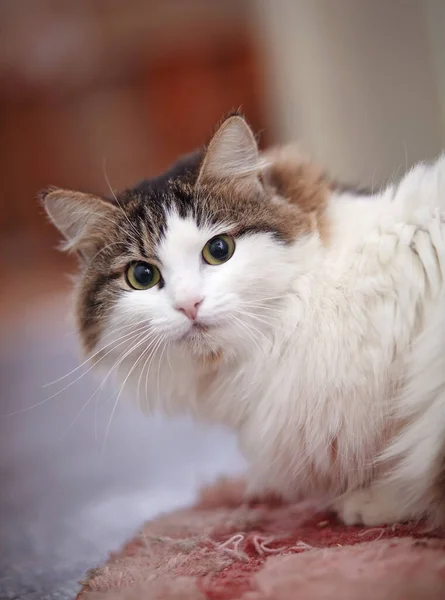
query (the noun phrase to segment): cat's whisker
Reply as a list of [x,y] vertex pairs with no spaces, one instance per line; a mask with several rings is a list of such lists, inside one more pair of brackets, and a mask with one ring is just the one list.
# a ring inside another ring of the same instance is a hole
[[[7,418],[28,412],[30,410],[32,410],[44,405],[58,396],[67,389],[73,385],[78,381],[94,367],[92,366],[85,372],[80,376],[58,391],[50,396],[34,404],[3,415],[0,415],[0,418]],[[120,344],[133,340],[132,339],[134,338],[130,337]],[[135,337],[139,334],[137,332],[133,334]],[[106,354],[108,354],[114,350],[113,348]],[[97,361],[96,365],[97,364],[101,361]]]
[[[148,408],[148,401],[147,403],[148,393],[148,376],[153,358],[158,346],[158,344],[161,334],[158,334],[155,338],[150,346],[151,351],[147,357],[144,363],[139,377],[142,378],[144,372],[145,370],[145,402]],[[139,386],[140,381],[137,385]]]
[[242,314],[247,318],[251,318],[256,321],[262,323],[267,326],[269,323],[273,323],[278,324],[284,322],[280,314],[274,311],[264,311],[260,308],[256,307],[248,307],[248,310],[246,310],[242,307],[237,307],[237,311]]
[[[91,355],[86,358],[82,363],[68,373],[54,380],[43,385],[42,387],[45,388],[55,384],[65,379],[76,372],[84,366],[93,360],[95,356],[96,356],[102,352],[108,347],[122,339],[130,335],[133,331],[112,340],[100,348]],[[128,327],[132,327],[134,330],[134,324],[127,324],[114,330],[113,329],[113,333]]]
[[155,345],[159,338],[159,334],[152,339],[147,347],[144,351],[144,355],[146,355],[146,358],[141,368],[138,380],[137,389],[137,395],[138,401],[139,403],[140,391],[140,386],[143,374],[146,366],[152,355],[151,351]]
[[133,222],[129,218],[126,212],[123,208],[118,199],[111,185],[106,169],[106,160],[104,157],[103,162],[103,174],[108,187],[118,207],[121,211],[130,227],[130,232],[135,234],[137,236],[132,240],[138,243],[139,233],[136,228]]
[[255,337],[255,333],[259,334],[260,336],[264,337],[263,334],[254,328],[254,329],[244,321],[240,319],[233,313],[232,317],[245,332],[252,341],[254,345],[260,352],[264,353],[264,350],[259,343],[259,340]]
[[257,301],[259,302],[242,302],[242,306],[246,308],[251,308],[249,307],[258,308],[272,312],[277,312],[277,313],[282,311],[282,309],[279,305],[263,302],[264,303]]
[[93,394],[93,395],[103,388],[106,382],[113,372],[121,365],[124,360],[142,344],[148,339],[152,332],[149,331],[144,333],[137,337],[139,341],[134,342],[132,346],[121,355],[114,363]]
[[146,365],[145,385],[146,401],[147,403],[148,395],[148,378],[153,361],[157,351],[164,338],[161,333],[157,341],[152,349],[147,366]]
[[278,312],[282,309],[279,306],[266,303],[254,302],[248,302],[244,303],[243,301],[242,306],[248,308],[250,307],[257,308],[274,312]]
[[248,300],[242,303],[247,305],[252,303],[252,304],[257,302],[259,301],[264,302],[274,300],[281,300],[286,298],[289,296],[281,294],[283,295],[277,295],[263,298],[259,299],[255,299],[250,301]]
[[[165,340],[167,334],[159,334],[151,341],[149,345],[144,351],[144,355],[147,355],[145,360],[140,371],[137,387],[137,394],[138,402],[140,405],[140,386],[142,377],[148,363],[155,353],[160,343]],[[145,395],[147,396],[147,382]],[[149,370],[147,367],[147,376]]]
[[257,312],[248,311],[244,311],[238,308],[238,313],[243,315],[247,318],[253,319],[259,323],[263,324],[267,326],[270,325],[271,321],[276,323],[280,323],[282,321],[278,317],[269,314],[267,315],[258,314]]
[[255,337],[254,333],[251,328],[246,322],[241,319],[239,319],[236,315],[232,315],[233,318],[238,324],[247,334],[249,338],[253,341],[255,346],[260,349],[259,343],[258,345],[259,340]]
[[115,242],[108,244],[100,249],[92,258],[91,261],[92,263],[100,254],[114,246],[122,246],[122,241],[117,241],[119,242]]
[[[106,429],[103,450],[104,451],[107,439],[111,426],[112,420],[114,415],[121,396],[127,382],[137,365],[143,357],[144,353],[142,352],[138,358],[136,359],[125,378],[120,389],[112,410],[108,424]],[[131,353],[141,345],[141,343],[144,343],[147,337],[136,346],[131,349]]]
[[248,322],[249,319],[254,319],[262,324],[267,326],[270,325],[270,319],[274,319],[274,317],[266,317],[269,319],[262,318],[254,313],[245,311],[240,308],[235,309],[235,313],[245,318],[244,319],[243,323],[251,328],[259,335],[264,339],[268,341],[268,339],[264,332],[259,330],[253,323]]
[[[236,313],[241,319],[244,325],[249,327],[259,338],[264,340],[268,340],[267,336],[264,331],[265,327],[270,328],[270,321],[265,321],[259,318],[257,320],[250,312],[248,313],[237,309]],[[262,330],[257,327],[256,325],[260,325],[262,328]]]
[[[159,399],[160,395],[160,372],[162,360],[167,345],[164,344],[160,355],[158,360],[157,379],[157,396]],[[166,336],[164,333],[163,340],[164,341]]]
[[90,372],[103,360],[117,348],[131,340],[133,335],[137,335],[139,332],[132,331],[127,334],[118,338],[119,342],[113,346],[104,354],[97,360],[92,363],[89,367],[72,381],[56,392],[47,399],[49,400],[54,398],[86,376]]
[[[90,396],[88,399],[66,429],[62,437],[63,440],[75,424],[86,409],[95,396],[98,391],[99,391],[100,387],[99,387],[95,389],[95,390]],[[97,435],[97,431],[95,430],[95,435]],[[95,428],[96,430],[96,422],[95,424]]]
[[253,337],[257,336],[257,346],[259,350],[263,356],[267,357],[269,353],[271,345],[271,340],[262,332],[256,327],[250,323],[244,322],[244,325],[248,327],[252,332]]
[[172,343],[171,340],[168,340],[167,343],[167,361],[169,366],[170,372],[173,372],[173,368],[170,359],[170,352]]
[[151,346],[151,342],[143,351],[143,355],[146,356],[146,357],[142,366],[139,374],[138,381],[136,389],[136,397],[138,405],[141,406],[140,395],[140,389],[141,381],[145,366],[148,360],[150,355],[149,352]]

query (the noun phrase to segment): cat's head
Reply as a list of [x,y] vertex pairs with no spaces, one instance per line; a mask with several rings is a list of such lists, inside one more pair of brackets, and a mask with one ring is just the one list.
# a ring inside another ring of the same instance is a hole
[[65,248],[76,251],[81,258],[81,274],[77,290],[77,312],[80,335],[87,352],[106,350],[104,340],[112,340],[123,351],[132,344],[142,353],[149,347],[161,351],[168,341],[198,356],[232,355],[244,344],[261,343],[262,331],[274,320],[271,308],[287,293],[298,268],[297,244],[319,229],[326,195],[324,180],[309,166],[291,164],[288,159],[260,156],[254,135],[244,119],[237,115],[224,120],[206,149],[181,161],[165,174],[121,193],[110,200],[78,192],[52,189],[43,194],[44,205],[51,219],[66,238]]

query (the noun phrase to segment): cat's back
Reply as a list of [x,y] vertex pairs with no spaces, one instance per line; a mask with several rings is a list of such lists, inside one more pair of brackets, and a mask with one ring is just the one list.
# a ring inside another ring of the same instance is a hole
[[433,162],[429,163],[420,163],[412,168],[402,179],[398,185],[391,188],[395,205],[401,208],[408,219],[411,213],[423,208],[428,208],[432,211],[439,211],[445,214],[445,153]]

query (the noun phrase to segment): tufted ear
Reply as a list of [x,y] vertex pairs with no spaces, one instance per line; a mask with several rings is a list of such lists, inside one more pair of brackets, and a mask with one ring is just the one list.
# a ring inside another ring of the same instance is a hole
[[251,129],[243,117],[239,116],[231,116],[223,122],[208,145],[201,167],[197,181],[198,185],[226,179],[241,179],[259,186],[260,157],[256,140]]
[[86,258],[96,249],[98,240],[102,238],[109,225],[115,223],[119,214],[118,208],[106,201],[96,196],[79,192],[55,188],[51,188],[41,193],[40,198],[49,217],[65,238],[64,250],[77,252]]

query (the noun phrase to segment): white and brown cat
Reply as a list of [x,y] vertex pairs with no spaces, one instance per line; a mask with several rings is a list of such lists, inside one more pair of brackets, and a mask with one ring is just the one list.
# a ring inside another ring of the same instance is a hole
[[54,188],[42,194],[47,213],[66,238],[65,247],[80,254],[82,267],[76,290],[78,327],[83,345],[92,360],[117,376],[121,390],[130,386],[144,408],[172,413],[187,412],[206,420],[228,424],[238,432],[241,446],[252,463],[253,488],[267,488],[291,498],[327,498],[346,523],[382,524],[426,516],[439,523],[445,522],[445,158],[413,168],[398,184],[368,195],[338,189],[325,175],[291,149],[280,149],[261,154],[248,124],[236,114],[224,120],[206,149],[183,159],[163,175],[125,191],[112,200]]

